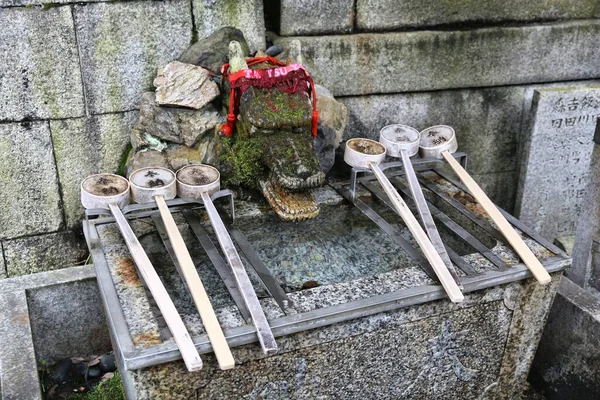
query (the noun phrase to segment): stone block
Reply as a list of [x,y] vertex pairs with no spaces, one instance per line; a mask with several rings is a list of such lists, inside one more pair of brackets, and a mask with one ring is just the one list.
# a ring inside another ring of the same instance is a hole
[[593,144],[592,140],[597,121],[600,116],[600,85],[590,85],[586,87],[539,89],[535,91],[528,127],[524,133],[521,148],[521,159],[522,163],[517,200],[517,211],[520,218],[548,239],[564,235],[574,234],[585,195]]
[[[493,202],[493,203],[512,214],[514,213],[516,193],[516,183],[518,176],[517,171],[509,171],[505,172],[500,172],[485,174],[470,174]],[[455,178],[459,181],[458,177]]]
[[280,21],[279,34],[282,36],[325,34],[336,33],[347,33],[352,31],[354,22],[354,1],[350,0],[334,0],[330,1],[322,0],[317,1],[305,0],[282,0],[280,3]]
[[10,124],[0,124],[0,193],[0,239],[55,231],[59,229],[62,223],[61,201],[59,191],[56,167],[54,161],[50,131],[47,122],[23,122]]
[[189,2],[182,0],[156,1],[97,3],[74,7],[76,27],[88,110],[93,114],[137,110],[141,94],[151,88],[158,69],[175,59],[190,45],[192,31],[192,22]]
[[12,277],[57,269],[84,263],[88,254],[85,241],[80,232],[68,231],[8,240],[4,242],[4,251],[6,262],[6,269],[8,277]]
[[495,86],[595,78],[600,76],[600,53],[589,51],[595,48],[600,31],[600,21],[596,20],[579,21],[520,27],[494,27],[470,30],[450,31],[425,31],[333,36],[277,38],[274,42],[286,49],[291,40],[300,39],[305,56],[314,63],[316,74],[322,78],[321,84],[331,90],[333,94],[347,96],[380,93],[437,90],[452,88]]
[[115,173],[126,154],[128,147],[130,131],[134,124],[137,117],[138,112],[128,112],[120,114],[108,114],[76,119],[52,121],[50,123],[59,177],[61,185],[67,227],[72,228],[79,227],[83,214],[83,208],[80,202],[80,183],[88,175],[101,172]]
[[201,38],[207,37],[218,29],[227,26],[232,26],[241,30],[249,46],[250,52],[254,53],[258,50],[264,50],[266,45],[265,36],[265,28],[263,10],[263,0],[257,0],[219,1],[217,0],[192,0],[195,25],[198,36]]
[[549,400],[572,399],[593,399],[600,398],[600,385],[597,378],[600,373],[600,320],[600,301],[589,293],[568,279],[563,278],[554,301],[536,356],[533,362],[529,380],[543,391],[545,398]]
[[82,82],[72,15],[69,7],[58,7],[45,10],[38,8],[3,8],[0,13],[0,52],[2,59],[0,66],[0,121],[17,121],[27,119],[64,118],[81,116],[85,113]]
[[349,120],[343,138],[345,140],[355,137],[365,137],[378,140],[380,129],[389,124],[404,124],[422,130],[429,126],[443,124],[452,126],[456,132],[460,150],[468,153],[468,171],[474,174],[487,174],[514,171],[518,170],[517,153],[517,145],[521,129],[521,119],[523,104],[523,98],[527,89],[523,87],[504,87],[505,88],[469,89],[450,91],[347,97],[337,99],[347,106],[349,113]]
[[462,1],[410,0],[397,1],[393,0],[356,0],[356,18],[358,30],[367,31],[380,31],[406,28],[423,27],[464,23],[492,23],[522,21],[526,22],[577,19],[591,19],[600,17],[600,9],[596,0],[586,0],[575,2],[564,0],[553,0],[538,2],[525,2],[518,0],[510,0],[502,1],[486,0],[478,2]]

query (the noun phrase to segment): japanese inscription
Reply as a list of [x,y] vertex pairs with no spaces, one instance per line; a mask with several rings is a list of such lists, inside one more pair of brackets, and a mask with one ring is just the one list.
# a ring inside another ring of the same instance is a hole
[[557,89],[535,90],[528,129],[524,133],[521,172],[517,202],[518,217],[548,239],[574,234],[578,219],[582,211],[582,202],[584,198],[591,153],[593,145],[592,140],[596,124],[600,118],[600,86]]

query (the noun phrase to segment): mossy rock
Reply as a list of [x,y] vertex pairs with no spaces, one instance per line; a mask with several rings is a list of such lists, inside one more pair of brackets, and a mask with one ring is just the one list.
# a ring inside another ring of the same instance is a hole
[[257,128],[270,130],[274,129],[310,126],[312,119],[312,107],[306,93],[300,92],[289,94],[283,92],[276,88],[269,88],[263,89],[252,87],[243,93],[240,99],[240,113],[243,121]]

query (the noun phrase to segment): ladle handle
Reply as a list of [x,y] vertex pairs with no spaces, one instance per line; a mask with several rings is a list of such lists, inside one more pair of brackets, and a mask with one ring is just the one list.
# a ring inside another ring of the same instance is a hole
[[210,220],[220,245],[233,273],[240,292],[246,303],[256,329],[258,338],[262,348],[266,354],[273,352],[277,350],[277,345],[271,329],[248,276],[235,247],[208,193],[202,192],[201,197]]
[[479,186],[467,172],[454,158],[448,151],[442,151],[442,155],[448,163],[454,170],[471,194],[484,209],[513,248],[540,284],[544,285],[550,283],[551,277],[536,257],[506,219]]
[[428,237],[447,268],[451,276],[460,288],[461,284],[445,247],[436,226],[419,183],[407,151],[401,150],[401,155],[403,166],[406,172],[406,176],[413,199]]
[[458,286],[450,274],[443,261],[424,231],[404,201],[382,171],[377,164],[372,162],[368,164],[399,214],[404,221],[416,240],[440,281],[448,296],[452,302],[461,302],[465,299]]
[[165,288],[150,261],[147,255],[118,206],[110,203],[109,207],[121,232],[127,246],[136,265],[138,270],[157,304],[180,351],[187,368],[190,372],[201,370],[203,364],[198,352],[183,322]]
[[185,281],[194,302],[202,320],[203,325],[212,345],[220,369],[224,370],[233,368],[235,365],[235,361],[224,335],[208,296],[183,239],[170,212],[163,196],[159,195],[154,197],[157,205],[168,236],[176,256],[182,276]]

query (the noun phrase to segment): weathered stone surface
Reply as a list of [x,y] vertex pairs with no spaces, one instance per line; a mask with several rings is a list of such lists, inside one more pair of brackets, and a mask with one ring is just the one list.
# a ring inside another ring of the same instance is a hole
[[[408,91],[436,90],[450,88],[491,86],[594,78],[600,76],[600,53],[588,51],[595,46],[600,30],[600,21],[589,20],[524,27],[498,27],[459,31],[428,31],[313,37],[298,37],[302,43],[302,50],[306,57],[313,60],[317,73],[322,79],[319,83],[331,90],[334,95],[358,95],[374,93],[392,93]],[[281,38],[274,41],[285,48],[293,38]]]
[[346,107],[342,102],[336,101],[331,93],[325,88],[319,85],[315,85],[317,101],[317,108],[319,115],[317,137],[314,144],[321,164],[322,171],[326,173],[332,168],[335,160],[335,151],[340,145],[348,119],[348,111]]
[[242,121],[257,128],[271,130],[282,128],[289,129],[293,128],[310,126],[312,115],[312,108],[305,94],[300,92],[289,94],[283,92],[275,88],[267,88],[263,89],[251,87],[243,93],[240,99],[239,113]]
[[187,48],[191,39],[192,25],[189,2],[182,0],[175,0],[167,2],[134,2],[98,3],[74,7],[77,33],[88,109],[92,114],[125,111],[137,109],[140,95],[151,86],[158,68],[173,60]]
[[0,66],[0,121],[16,121],[26,119],[61,118],[76,117],[84,114],[83,88],[80,71],[77,46],[70,7],[59,7],[48,10],[19,8],[3,9],[0,13],[0,53],[3,57]]
[[11,7],[24,6],[43,5],[47,5],[46,9],[50,8],[54,5],[64,4],[96,2],[100,0],[96,0],[60,0],[0,0],[0,7]]
[[492,201],[498,206],[512,214],[515,208],[516,190],[516,182],[518,179],[517,171],[507,171],[505,172],[500,172],[481,174],[470,174],[476,181]]
[[356,15],[357,27],[362,30],[392,30],[401,28],[433,26],[467,22],[476,23],[496,23],[504,21],[538,21],[580,19],[591,19],[600,17],[600,8],[595,0],[587,0],[575,2],[567,0],[552,0],[540,2],[523,2],[519,0],[509,0],[500,2],[492,0],[486,0],[478,2],[463,1],[409,0],[400,1],[388,0],[356,0]]
[[37,236],[8,240],[4,242],[4,250],[6,261],[7,276],[12,277],[73,266],[85,262],[88,253],[84,238],[80,232],[69,231],[67,232],[60,232]]
[[87,357],[91,354],[102,354],[112,349],[108,332],[104,310],[97,283],[95,277],[86,279],[74,280],[65,284],[45,287],[31,288],[27,289],[28,311],[30,316],[33,339],[37,359],[51,364],[65,358],[76,357]]
[[468,172],[475,174],[482,174],[518,171],[517,144],[521,130],[521,118],[526,87],[506,87],[507,88],[471,89],[425,93],[416,93],[339,98],[339,101],[345,104],[349,111],[349,120],[343,138],[345,140],[355,137],[365,137],[378,140],[380,129],[389,124],[403,124],[411,126],[418,130],[422,130],[429,126],[444,124],[452,126],[456,132],[460,151],[468,153]]
[[252,53],[265,48],[265,30],[263,10],[263,0],[257,0],[219,1],[214,0],[193,0],[193,8],[195,24],[197,32],[200,38],[208,36],[220,27],[232,26],[242,31],[245,38]]
[[169,168],[165,155],[161,151],[153,150],[147,150],[145,151],[139,151],[134,154],[128,159],[127,164],[126,175],[128,176],[134,171],[141,168],[150,167],[160,167]]
[[600,337],[598,333],[600,329],[600,301],[589,293],[566,278],[563,278],[550,313],[536,356],[533,362],[529,380],[544,391],[545,398],[549,400],[570,399],[591,399],[600,397],[600,385],[597,378],[600,373]]
[[140,400],[160,397],[168,394],[174,399],[197,398],[201,399],[260,398],[273,399],[336,398],[361,399],[440,398],[491,398],[518,398],[525,382],[526,374],[543,324],[529,324],[527,311],[544,321],[556,286],[556,278],[553,288],[542,287],[532,282],[511,284],[500,290],[488,290],[473,295],[472,307],[451,308],[439,302],[397,310],[279,338],[280,352],[272,357],[260,356],[258,346],[235,347],[234,354],[240,364],[226,373],[219,371],[212,355],[203,358],[205,366],[199,374],[189,374],[181,361],[129,372],[126,380]]
[[573,235],[569,235],[571,236],[563,236],[555,238],[554,243],[557,246],[569,255],[572,255],[575,241],[575,236]]
[[156,88],[156,102],[161,105],[186,107],[194,109],[200,109],[213,100],[220,94],[217,84],[211,80],[209,71],[201,67],[176,61],[173,61],[160,71],[154,81],[154,85]]
[[54,162],[50,132],[47,122],[24,122],[11,124],[0,124],[0,192],[0,238],[8,238],[30,234],[44,233],[58,230],[62,222],[62,214],[60,208],[60,199],[56,168]]
[[200,66],[209,70],[218,75],[223,64],[228,62],[228,46],[231,41],[238,41],[247,57],[249,53],[249,48],[243,34],[239,29],[232,27],[224,27],[219,29],[210,35],[200,40],[187,49],[178,59],[179,61]]
[[308,34],[348,33],[352,31],[354,22],[354,2],[350,0],[317,1],[303,0],[282,0],[280,3],[280,21],[279,34],[282,36],[288,36]]
[[530,127],[525,132],[522,144],[522,164],[517,201],[517,210],[519,218],[549,239],[574,233],[585,195],[588,171],[593,145],[592,139],[600,111],[600,86],[547,89],[540,89],[535,92],[530,119]]
[[95,173],[104,172],[116,173],[120,163],[124,159],[128,146],[130,130],[137,116],[137,111],[119,114],[109,114],[76,119],[54,121],[50,122],[59,178],[61,183],[64,210],[68,228],[74,228],[79,227],[83,214],[83,208],[80,201],[80,183],[87,176]]
[[[146,133],[166,141],[193,147],[206,135],[212,136],[215,132],[216,126],[224,123],[225,119],[211,103],[200,110],[193,110],[181,108],[163,107],[155,105],[155,94],[151,92],[147,92],[142,95],[140,103],[140,109],[139,118],[134,128],[142,134]],[[142,135],[140,139],[136,139],[136,143],[132,143],[135,148],[147,146],[146,141]]]

